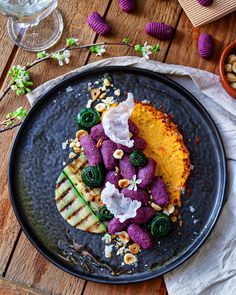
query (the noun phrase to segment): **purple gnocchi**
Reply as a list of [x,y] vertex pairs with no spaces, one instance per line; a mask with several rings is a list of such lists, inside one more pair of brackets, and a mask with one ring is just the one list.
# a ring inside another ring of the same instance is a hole
[[103,124],[99,124],[97,125],[96,125],[91,128],[91,132],[90,134],[93,139],[97,141],[101,139],[103,140],[107,140],[108,138],[105,134],[104,129],[102,125]]
[[127,220],[122,223],[118,220],[120,219],[114,217],[114,218],[109,221],[108,226],[108,230],[110,234],[114,234],[123,230],[127,228],[127,226],[131,223],[129,222],[131,221]]
[[133,149],[136,150],[143,150],[145,149],[147,145],[146,141],[142,138],[138,136],[136,136],[132,139],[134,140],[134,145]]
[[155,177],[150,188],[151,190],[151,194],[155,203],[161,207],[166,207],[170,202],[170,196],[165,183],[161,177]]
[[213,4],[214,0],[196,0],[203,6],[209,6]]
[[83,148],[86,155],[89,163],[91,166],[95,166],[98,164],[102,163],[102,157],[99,149],[97,148],[96,143],[91,137],[90,135],[86,135],[81,137],[80,143]]
[[208,59],[212,57],[214,49],[214,45],[213,41],[212,36],[206,33],[201,33],[198,40],[198,51],[200,56],[205,59]]
[[133,200],[141,201],[142,205],[147,205],[149,201],[149,196],[147,191],[141,189],[137,189],[137,191],[126,189],[128,188],[125,188],[121,190],[121,194],[122,192],[126,198],[127,197]]
[[94,31],[99,35],[106,35],[111,32],[111,28],[109,24],[106,23],[104,19],[103,19],[99,13],[95,12],[91,13],[93,14],[90,14],[87,20],[87,22]]
[[116,145],[113,141],[109,140],[106,140],[102,142],[101,151],[102,156],[104,164],[105,167],[109,170],[113,169],[116,165],[117,167],[117,160],[113,157],[113,153],[114,153],[116,149]]
[[156,212],[153,208],[149,207],[140,207],[137,211],[137,215],[135,217],[130,219],[131,223],[140,224],[144,224],[148,222],[151,218],[155,216]]
[[139,130],[135,123],[130,119],[128,121],[129,130],[132,134],[134,136],[138,134]]
[[114,171],[108,171],[105,178],[105,183],[108,182],[109,182],[114,185],[115,185],[116,188],[119,188],[118,181],[121,179],[121,175],[118,173]]
[[140,227],[139,225],[135,224],[131,224],[130,226],[129,224],[127,231],[131,239],[142,248],[144,249],[148,249],[153,247],[154,241],[152,235],[146,230]]
[[123,178],[126,179],[130,179],[128,180],[132,179],[133,175],[136,175],[136,171],[135,169],[130,162],[129,156],[127,155],[125,155],[119,162],[119,166],[120,172]]
[[134,10],[136,5],[135,0],[119,0],[119,4],[122,10],[126,12],[130,12]]
[[154,159],[148,158],[148,162],[147,163],[144,167],[139,169],[138,176],[137,178],[142,180],[142,181],[139,185],[140,188],[147,188],[148,186],[152,181],[155,175],[156,165],[156,163]]
[[152,36],[156,37],[161,40],[168,40],[173,38],[175,32],[175,28],[167,24],[158,22],[149,22],[148,24],[147,22],[145,29],[147,34]]

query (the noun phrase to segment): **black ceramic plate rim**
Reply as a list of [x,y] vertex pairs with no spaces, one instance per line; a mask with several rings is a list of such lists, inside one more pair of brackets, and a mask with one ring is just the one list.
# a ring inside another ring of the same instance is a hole
[[[221,212],[224,203],[227,181],[227,166],[224,146],[218,130],[215,124],[209,114],[199,101],[188,91],[182,86],[170,79],[160,74],[148,70],[131,67],[114,66],[97,68],[80,73],[73,74],[64,80],[58,83],[45,93],[41,97],[37,103],[31,108],[27,116],[22,123],[15,137],[14,142],[11,148],[8,170],[8,184],[11,203],[15,214],[20,225],[27,237],[38,251],[49,261],[56,266],[68,273],[86,280],[101,283],[110,283],[119,285],[123,284],[138,283],[153,279],[163,275],[173,270],[189,259],[203,244],[212,231]],[[135,275],[131,275],[129,280],[125,279],[119,280],[119,277],[114,277],[114,280],[106,280],[95,277],[91,275],[85,275],[73,269],[68,266],[64,266],[55,254],[47,249],[37,238],[23,217],[17,207],[14,194],[14,181],[11,172],[13,166],[13,162],[18,140],[19,140],[22,131],[28,120],[30,120],[31,116],[43,101],[65,83],[73,80],[82,78],[92,74],[100,74],[108,72],[117,72],[143,75],[156,79],[165,84],[176,89],[180,94],[190,98],[191,102],[198,111],[200,111],[205,120],[211,127],[215,134],[215,137],[218,142],[222,165],[221,167],[222,183],[220,194],[221,197],[217,199],[215,205],[209,218],[211,222],[198,237],[189,248],[185,249],[183,253],[176,261],[172,261],[170,265],[164,267],[162,272],[156,275],[154,270],[144,274],[142,278],[135,278]]]

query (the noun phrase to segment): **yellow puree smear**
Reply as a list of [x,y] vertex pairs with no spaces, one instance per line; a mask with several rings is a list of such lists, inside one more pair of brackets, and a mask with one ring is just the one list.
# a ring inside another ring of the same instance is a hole
[[153,106],[137,102],[135,102],[135,107],[130,119],[139,127],[139,136],[144,138],[147,143],[147,147],[144,152],[149,157],[150,157],[157,161],[156,176],[162,176],[168,188],[171,199],[171,204],[181,206],[181,191],[184,187],[190,172],[190,166],[189,153],[184,143],[183,138],[175,124],[169,120],[168,116],[155,108]]

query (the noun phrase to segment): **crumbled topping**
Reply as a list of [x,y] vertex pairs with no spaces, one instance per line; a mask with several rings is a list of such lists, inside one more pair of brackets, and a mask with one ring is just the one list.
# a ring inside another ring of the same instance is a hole
[[112,236],[110,234],[106,233],[102,238],[103,241],[105,241],[105,244],[110,244],[112,240]]
[[62,149],[66,149],[68,144],[69,144],[69,141],[67,139],[66,141],[62,143]]
[[111,258],[112,254],[111,256],[112,252],[113,246],[112,244],[110,245],[106,245],[105,248],[105,257],[107,258]]
[[104,81],[103,81],[105,86],[109,87],[111,85],[110,81],[106,78],[105,77]]
[[121,92],[120,89],[116,89],[114,92],[114,95],[119,96],[120,96]]
[[70,152],[69,157],[71,159],[77,156],[76,155],[74,152]]
[[161,211],[162,209],[160,206],[153,202],[152,201],[151,206],[152,208],[157,211]]
[[66,89],[67,94],[68,93],[73,91],[73,88],[70,86],[69,85]]
[[192,211],[192,213],[196,211],[196,209],[192,206],[190,205],[189,207],[191,213]]

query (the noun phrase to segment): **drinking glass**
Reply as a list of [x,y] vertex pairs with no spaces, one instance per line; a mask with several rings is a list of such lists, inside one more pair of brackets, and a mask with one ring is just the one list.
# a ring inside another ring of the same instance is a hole
[[0,0],[0,12],[1,12],[8,17],[7,27],[9,36],[15,44],[29,51],[41,51],[51,47],[60,39],[63,29],[63,20],[60,12],[56,9],[58,0]]

